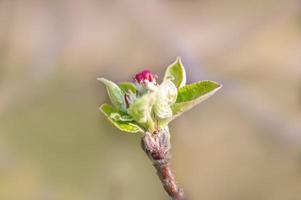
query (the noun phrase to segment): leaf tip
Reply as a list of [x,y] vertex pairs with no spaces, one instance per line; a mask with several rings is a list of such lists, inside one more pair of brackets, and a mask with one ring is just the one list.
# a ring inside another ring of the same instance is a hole
[[212,90],[212,94],[214,94],[220,90],[223,86],[223,84],[218,83],[214,81],[210,81],[215,84],[215,88]]
[[96,79],[96,80],[102,82],[103,83],[107,80],[105,78],[101,77],[97,78]]
[[105,112],[105,108],[109,105],[105,103],[106,104],[102,104],[99,108],[99,109],[103,114],[107,114]]
[[177,56],[176,59],[176,63],[181,63],[182,61],[181,60],[181,56]]
[[212,81],[213,82],[217,85],[216,90],[218,90],[222,88],[223,86],[223,84],[222,84]]

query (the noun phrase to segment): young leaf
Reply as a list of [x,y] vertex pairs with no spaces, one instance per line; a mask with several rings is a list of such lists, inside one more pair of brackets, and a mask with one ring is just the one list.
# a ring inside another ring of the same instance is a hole
[[122,114],[119,112],[120,113],[116,112],[115,113],[111,113],[110,115],[110,119],[111,118],[115,121],[134,121],[134,120],[131,116],[126,114]]
[[157,91],[156,100],[156,101],[153,108],[155,114],[158,119],[164,119],[172,117],[172,111],[170,107],[176,100],[177,98],[177,89],[173,82],[172,81],[167,79],[160,85]]
[[176,87],[172,81],[170,80],[166,80],[159,86],[157,95],[158,100],[162,100],[167,102],[170,105],[176,102],[177,98],[177,93],[178,91]]
[[148,92],[141,97],[137,99],[136,100],[133,104],[132,103],[128,109],[128,113],[134,118],[134,120],[141,124],[143,124],[147,127],[146,128],[152,129],[154,127],[154,123],[151,116],[152,112],[152,108],[156,98],[156,93],[154,92]]
[[172,117],[172,113],[173,115],[170,105],[165,101],[157,101],[154,105],[153,109],[155,114],[156,118],[160,120],[160,119],[164,119]]
[[134,93],[136,93],[137,90],[135,84],[134,84],[130,82],[121,82],[118,84],[121,89],[125,92],[132,91]]
[[173,114],[173,118],[174,118],[198,104],[211,96],[222,87],[221,85],[215,82],[211,81],[201,81],[186,86],[179,89],[177,98],[176,103],[172,105]]
[[124,93],[120,88],[120,87],[113,82],[104,78],[99,78],[96,80],[98,80],[105,84],[106,86],[107,91],[110,99],[113,105],[118,109],[124,111],[126,111],[126,106],[124,100]]
[[144,130],[138,125],[135,122],[131,121],[132,122],[126,121],[122,121],[121,118],[117,119],[116,120],[116,116],[125,116],[124,114],[119,112],[117,109],[112,106],[107,104],[103,104],[100,108],[100,109],[102,112],[113,125],[120,130],[125,132],[132,133],[144,132]]
[[175,85],[177,88],[181,88],[181,87],[185,86],[186,82],[186,74],[185,69],[182,63],[180,58],[178,57],[175,62],[170,65],[166,70],[164,77],[164,81],[168,79],[172,81]]

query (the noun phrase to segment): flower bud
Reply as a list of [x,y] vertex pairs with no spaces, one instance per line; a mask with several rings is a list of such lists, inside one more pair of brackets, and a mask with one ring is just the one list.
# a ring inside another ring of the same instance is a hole
[[156,83],[157,75],[155,75],[149,70],[144,70],[139,73],[135,75],[134,80],[139,83],[143,83],[147,81],[149,82]]
[[153,74],[150,70],[144,70],[135,75],[133,79],[134,79],[136,85],[139,93],[142,94],[146,92],[148,90],[152,90],[150,91],[156,90],[158,84],[157,83],[156,78],[157,80],[157,75]]

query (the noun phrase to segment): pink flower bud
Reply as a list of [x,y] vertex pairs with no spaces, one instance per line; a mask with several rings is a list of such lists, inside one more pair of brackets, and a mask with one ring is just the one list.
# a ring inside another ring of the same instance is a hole
[[134,80],[138,82],[139,83],[145,83],[146,81],[156,84],[157,75],[155,75],[149,70],[143,70],[143,71],[138,73],[138,74],[135,75]]

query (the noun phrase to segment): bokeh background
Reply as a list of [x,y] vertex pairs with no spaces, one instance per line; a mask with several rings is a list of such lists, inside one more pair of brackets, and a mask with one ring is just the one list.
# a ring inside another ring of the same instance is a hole
[[301,200],[301,2],[297,0],[225,0],[221,1],[203,0],[154,0],[150,1],[132,0],[111,0],[0,0],[0,200],[103,200],[168,199],[148,159],[140,149],[140,135],[125,134],[113,128],[97,109],[101,104],[108,101],[104,86],[96,81],[96,77],[106,77],[116,81],[129,80],[138,71],[148,67],[162,77],[165,67],[175,60],[176,56],[181,56],[187,72],[189,82],[205,79],[211,79],[223,84],[224,88],[211,98],[179,118],[171,124],[173,151],[173,165],[178,181],[185,189],[191,200]]

